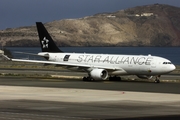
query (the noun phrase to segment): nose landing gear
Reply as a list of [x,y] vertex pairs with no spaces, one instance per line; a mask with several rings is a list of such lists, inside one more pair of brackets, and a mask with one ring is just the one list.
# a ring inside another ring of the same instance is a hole
[[160,83],[160,75],[159,75],[155,77],[155,81],[153,82],[157,83]]

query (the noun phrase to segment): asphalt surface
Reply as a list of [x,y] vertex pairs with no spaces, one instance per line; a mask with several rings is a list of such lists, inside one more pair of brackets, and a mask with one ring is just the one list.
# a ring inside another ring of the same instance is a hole
[[[171,119],[175,120],[180,118],[180,101],[174,102],[162,102],[160,103],[156,102],[152,102],[132,101],[131,99],[124,101],[89,102],[70,102],[39,100],[34,100],[28,99],[27,100],[25,96],[24,99],[8,100],[0,100],[0,120],[14,120],[18,119],[29,120],[61,120],[113,120],[128,119],[126,120],[135,119],[139,119],[137,120],[145,119],[149,120],[154,119],[162,119],[166,120]],[[180,83],[164,82],[157,84],[147,81],[106,81],[84,82],[79,79],[53,78],[49,78],[25,76],[0,76],[0,86],[20,86],[27,87],[31,90],[31,87],[50,88],[56,88],[83,89],[92,90],[119,91],[122,93],[123,91],[155,93],[169,94],[176,95],[180,95]],[[42,71],[32,71],[28,74],[41,73],[45,73]],[[25,73],[29,70],[25,70],[23,71],[18,71],[18,73]],[[73,73],[64,72],[64,75],[73,74]],[[173,79],[178,79],[178,76],[173,76]],[[51,74],[59,71],[53,72],[45,71]],[[13,70],[10,72],[17,72],[17,70]],[[157,96],[154,96],[154,100]],[[60,73],[63,75],[63,72]]]
[[85,82],[79,79],[69,79],[63,78],[65,79],[59,78],[52,78],[34,77],[29,77],[7,76],[5,77],[0,77],[0,85],[20,86],[29,86],[44,87],[63,88],[70,88],[87,89],[106,90],[123,91],[127,91],[144,92],[163,93],[169,93],[176,94],[180,94],[180,83],[170,83],[166,82],[157,84],[152,82],[144,81],[101,81]]

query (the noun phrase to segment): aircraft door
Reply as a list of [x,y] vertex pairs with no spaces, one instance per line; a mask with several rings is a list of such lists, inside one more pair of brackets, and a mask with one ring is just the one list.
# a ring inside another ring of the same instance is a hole
[[63,59],[63,61],[68,61],[70,56],[71,55],[65,55]]

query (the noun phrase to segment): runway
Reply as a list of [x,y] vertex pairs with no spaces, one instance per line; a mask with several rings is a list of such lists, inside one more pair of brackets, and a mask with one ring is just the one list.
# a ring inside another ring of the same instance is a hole
[[85,119],[89,120],[122,119],[137,119],[142,117],[146,119],[152,119],[158,118],[165,119],[169,118],[178,119],[180,114],[180,83],[163,83],[157,84],[146,82],[124,82],[126,81],[119,82],[115,81],[109,82],[100,81],[96,82],[84,82],[79,80],[69,79],[48,79],[28,77],[0,77],[0,96],[1,103],[0,106],[0,119],[10,119],[10,120],[15,118],[20,119],[46,120],[53,119],[57,120],[61,119],[66,120],[80,120]]
[[[0,76],[0,119],[5,120],[9,119],[10,120],[18,119],[31,120],[87,120],[114,120],[127,119],[125,120],[136,119],[180,119],[180,83],[169,82],[164,82],[157,84],[147,81],[105,81],[85,82],[75,78],[76,79],[70,78],[71,79],[63,78],[48,78],[40,76],[33,77],[30,75],[38,73],[41,74],[53,74],[57,75],[58,72],[61,72],[58,74],[66,76],[72,74],[66,71],[50,71],[19,70],[6,70],[0,69],[1,73],[8,73],[6,72],[24,74],[28,72],[29,76]],[[177,79],[178,76],[165,76],[165,80],[167,78]],[[72,73],[77,76],[84,74]]]
[[52,78],[34,77],[11,76],[7,76],[5,77],[0,77],[0,85],[15,86],[23,86],[40,87],[44,87],[63,88],[69,88],[86,89],[105,90],[122,91],[126,91],[143,92],[162,93],[169,93],[176,94],[180,94],[180,83],[164,83],[156,84],[152,82],[142,81],[99,81],[89,82],[85,82],[79,79],[72,79]]

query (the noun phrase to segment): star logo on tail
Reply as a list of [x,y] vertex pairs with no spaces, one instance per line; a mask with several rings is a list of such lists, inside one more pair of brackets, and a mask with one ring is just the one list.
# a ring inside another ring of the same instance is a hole
[[43,47],[44,48],[48,48],[49,39],[48,41],[48,38],[47,40],[45,36],[41,42]]

